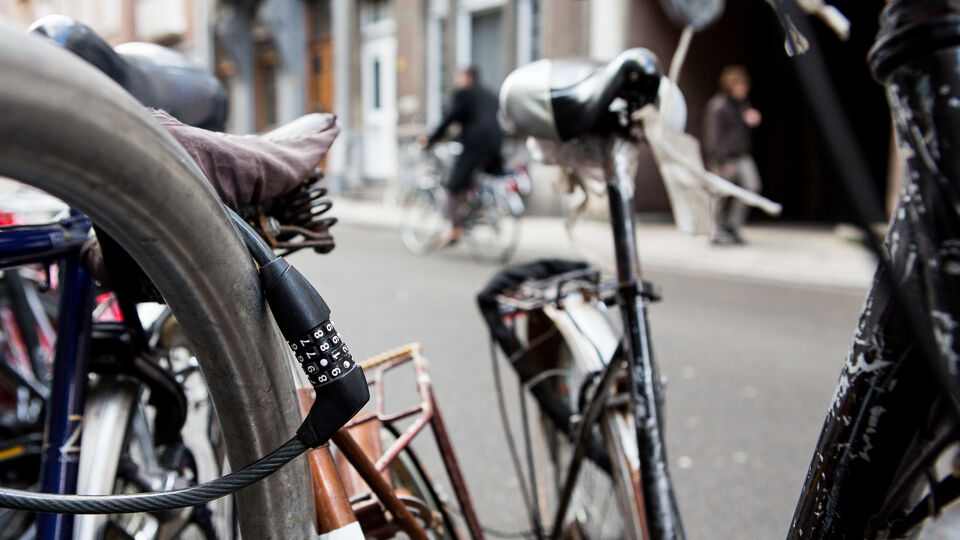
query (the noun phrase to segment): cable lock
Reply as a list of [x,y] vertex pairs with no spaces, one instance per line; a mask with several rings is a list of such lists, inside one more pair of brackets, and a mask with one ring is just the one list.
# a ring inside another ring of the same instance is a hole
[[61,495],[0,488],[0,507],[27,511],[69,514],[97,514],[149,512],[194,506],[228,495],[268,476],[310,448],[324,444],[369,401],[369,391],[363,371],[354,361],[346,345],[330,320],[330,309],[306,278],[283,258],[277,257],[245,222],[233,213],[229,212],[251,254],[260,266],[260,278],[266,299],[282,333],[316,392],[316,400],[293,438],[266,456],[231,474],[197,486],[173,491],[108,496],[98,495]]

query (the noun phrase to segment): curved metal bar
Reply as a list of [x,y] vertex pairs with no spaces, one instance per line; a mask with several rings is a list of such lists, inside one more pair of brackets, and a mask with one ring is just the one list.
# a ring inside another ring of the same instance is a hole
[[[220,419],[233,469],[240,468],[283,444],[296,430],[300,419],[295,391],[286,363],[287,350],[263,301],[255,267],[217,197],[189,156],[146,112],[143,107],[106,76],[56,45],[0,24],[0,108],[5,116],[0,124],[0,174],[34,185],[70,202],[118,240],[149,275],[177,317],[196,352]],[[303,538],[312,535],[311,491],[304,459],[237,494],[242,535],[249,538]]]

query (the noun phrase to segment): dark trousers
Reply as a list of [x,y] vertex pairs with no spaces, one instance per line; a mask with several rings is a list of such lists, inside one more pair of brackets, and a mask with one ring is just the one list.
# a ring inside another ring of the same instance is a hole
[[[742,155],[718,166],[711,167],[711,171],[739,186],[758,194],[762,187],[761,180],[755,163],[751,155]],[[731,197],[726,197],[718,206],[715,217],[717,228],[717,234],[721,235],[728,231],[736,232],[746,221],[750,208],[744,203]]]
[[499,151],[486,153],[465,151],[457,158],[446,184],[448,195],[448,215],[454,227],[463,227],[463,218],[458,211],[464,196],[473,184],[476,171],[481,170],[490,174],[503,174],[503,168],[502,157]]

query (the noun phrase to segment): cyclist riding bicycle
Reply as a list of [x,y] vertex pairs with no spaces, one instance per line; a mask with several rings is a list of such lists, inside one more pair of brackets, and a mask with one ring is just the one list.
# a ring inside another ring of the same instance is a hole
[[493,174],[503,174],[503,163],[501,153],[503,134],[497,118],[498,100],[496,96],[480,84],[478,67],[472,66],[457,73],[455,81],[457,88],[454,94],[451,107],[439,125],[428,139],[421,138],[419,142],[425,147],[429,147],[442,138],[451,124],[460,123],[463,149],[452,170],[446,184],[449,195],[447,212],[453,228],[447,237],[441,241],[441,245],[449,244],[459,239],[464,233],[464,225],[458,210],[463,196],[473,185],[475,171],[480,170]]

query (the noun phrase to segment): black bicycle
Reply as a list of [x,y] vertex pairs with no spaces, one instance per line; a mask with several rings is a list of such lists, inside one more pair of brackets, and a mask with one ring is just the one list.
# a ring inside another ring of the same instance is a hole
[[[663,438],[663,387],[651,344],[646,305],[658,299],[656,288],[642,279],[634,238],[632,206],[637,147],[649,140],[659,161],[684,162],[661,142],[656,110],[663,78],[658,61],[648,50],[632,49],[606,65],[541,61],[520,68],[507,79],[501,92],[502,110],[517,130],[553,148],[546,156],[574,172],[593,167],[605,180],[618,272],[610,282],[582,263],[550,259],[508,268],[497,275],[478,297],[492,336],[538,404],[544,423],[536,431],[522,406],[527,467],[524,472],[519,452],[513,454],[536,536],[556,538],[682,538],[684,534],[669,473]],[[884,242],[867,233],[880,264],[819,440],[789,532],[789,538],[911,538],[948,531],[960,491],[955,454],[960,416],[960,159],[960,110],[956,93],[960,87],[960,6],[945,0],[897,1],[884,8],[880,33],[869,57],[875,77],[885,85],[907,164],[906,182]],[[790,1],[771,1],[785,26],[790,51],[810,50],[795,63],[809,103],[838,165],[864,230],[873,211],[861,188],[867,168],[832,88],[805,16]],[[670,1],[667,10],[691,27],[701,27],[720,14],[723,3]],[[537,489],[538,432],[546,444],[553,490],[545,494]]]

